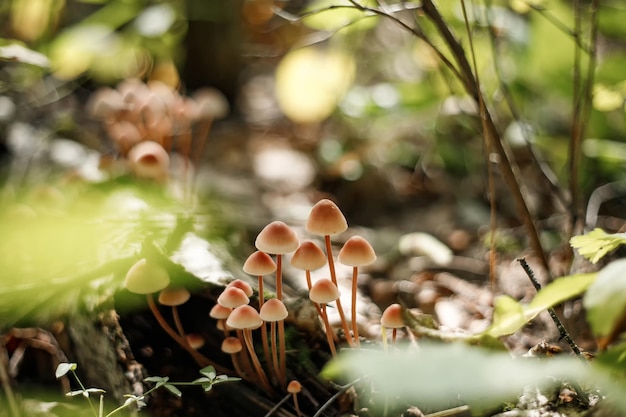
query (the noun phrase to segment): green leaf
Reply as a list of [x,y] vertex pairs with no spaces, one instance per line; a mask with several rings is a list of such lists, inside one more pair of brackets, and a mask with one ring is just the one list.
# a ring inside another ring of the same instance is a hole
[[216,373],[215,368],[212,366],[208,366],[204,368],[203,368],[199,371],[201,374],[205,376],[211,380],[215,379],[217,374]]
[[573,357],[553,358],[545,361],[532,359],[514,358],[508,353],[502,353],[460,343],[456,344],[446,344],[422,343],[419,349],[406,350],[401,348],[386,352],[361,349],[362,350],[345,351],[329,362],[322,372],[322,376],[328,379],[346,378],[353,380],[366,376],[369,381],[373,381],[380,396],[392,396],[396,399],[416,404],[427,409],[439,410],[449,406],[451,398],[457,398],[471,407],[474,414],[479,409],[494,406],[517,397],[526,385],[535,384],[539,386],[553,384],[555,379],[576,380],[591,380],[595,377],[590,367]]
[[212,383],[214,379],[209,378],[205,377],[200,377],[202,378],[198,378],[192,381],[192,384],[197,385],[201,385],[205,383]]
[[570,240],[570,244],[573,248],[577,249],[580,255],[588,259],[593,263],[597,263],[602,258],[610,252],[614,250],[619,246],[626,243],[626,233],[608,234],[601,229],[597,228],[585,235],[574,236]]
[[202,388],[205,392],[209,392],[212,388],[214,384],[210,383],[204,383],[206,384],[202,384]]
[[169,381],[169,377],[152,376],[150,377],[146,377],[144,380],[144,382],[152,382],[157,383],[161,382],[164,383],[168,381]]
[[84,390],[78,390],[74,391],[71,391],[66,393],[65,395],[68,397],[72,397],[81,395],[86,396],[88,397],[88,393],[87,395]]
[[520,303],[508,296],[499,296],[494,301],[493,324],[480,335],[487,335],[493,337],[499,337],[509,335],[517,331],[541,312],[576,296],[583,294],[596,279],[597,273],[591,273],[589,274],[580,274],[558,278],[548,285],[541,289],[532,301],[527,306]]
[[163,387],[165,388],[171,393],[176,396],[180,398],[182,396],[182,392],[175,386],[171,384],[164,384]]
[[587,311],[587,318],[591,326],[593,332],[598,338],[609,337],[622,322],[626,308],[626,259],[620,259],[609,264],[598,273],[598,278],[589,288],[583,299],[583,304]]
[[105,394],[106,392],[105,390],[97,388],[89,388],[85,390],[85,391],[90,394]]
[[66,375],[68,372],[73,371],[77,369],[77,364],[75,363],[60,363],[57,367],[56,372],[55,370],[55,375],[57,379],[62,377]]

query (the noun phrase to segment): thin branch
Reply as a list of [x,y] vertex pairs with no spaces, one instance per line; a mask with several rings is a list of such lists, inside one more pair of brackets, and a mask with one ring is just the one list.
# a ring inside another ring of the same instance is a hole
[[[580,349],[571,337],[569,333],[557,315],[554,309],[551,306],[548,311],[557,328],[559,332],[560,338],[566,342],[577,356],[586,363],[586,360]],[[518,261],[524,270],[532,284],[537,291],[541,290],[541,285],[536,278],[533,271],[528,264],[524,258],[520,258]]]
[[553,26],[566,35],[571,36],[578,48],[583,52],[590,53],[590,47],[583,44],[580,36],[580,32],[575,29],[571,29],[564,23],[551,13],[550,13],[548,9],[541,5],[528,1],[524,0],[525,4],[540,15],[550,22]]
[[511,115],[516,122],[520,126],[524,142],[533,162],[545,180],[554,196],[559,200],[564,207],[569,207],[569,199],[558,182],[558,178],[552,169],[537,152],[531,141],[529,131],[521,116],[509,87],[502,75],[502,70],[498,60],[496,36],[491,24],[492,20],[490,11],[492,6],[491,0],[485,0],[485,9],[484,18],[489,29],[488,31],[493,59],[493,65],[499,88],[504,98]]

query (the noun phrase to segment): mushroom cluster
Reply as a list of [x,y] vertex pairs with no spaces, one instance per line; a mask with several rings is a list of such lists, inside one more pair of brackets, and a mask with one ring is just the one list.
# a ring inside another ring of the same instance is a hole
[[[136,79],[122,81],[116,88],[102,87],[94,92],[87,103],[88,115],[101,122],[107,134],[115,145],[120,157],[125,159],[132,173],[141,178],[162,181],[167,178],[170,170],[170,154],[175,151],[185,158],[184,170],[187,171],[190,163],[197,163],[214,120],[224,117],[228,111],[228,104],[222,94],[211,88],[200,89],[191,97],[182,96],[174,89],[159,81],[152,81],[145,83]],[[186,178],[188,172],[184,172],[182,178]]]
[[[274,388],[287,389],[285,321],[289,313],[283,301],[284,295],[282,279],[284,256],[291,253],[290,264],[304,273],[310,299],[314,305],[324,328],[331,354],[336,355],[336,343],[345,341],[349,347],[358,348],[360,344],[356,315],[356,297],[359,268],[373,263],[376,258],[375,252],[367,240],[360,236],[353,236],[346,240],[338,253],[337,261],[353,268],[350,309],[345,311],[341,303],[331,242],[331,237],[347,230],[348,226],[344,215],[334,202],[324,198],[313,206],[305,226],[307,233],[324,237],[324,250],[311,240],[300,241],[292,228],[282,221],[273,221],[262,229],[255,239],[256,251],[247,258],[243,266],[244,272],[257,278],[258,286],[258,311],[249,304],[252,291],[247,294],[233,280],[218,298],[213,316],[223,326],[228,346],[224,351],[232,355],[233,364],[242,378],[257,383],[271,393]],[[342,332],[338,332],[330,324],[326,312],[327,304],[333,304],[339,313]],[[265,367],[262,365],[255,351],[252,331],[259,329]],[[264,281],[274,274],[276,296],[265,300]],[[321,278],[312,283],[311,272],[319,269],[328,265],[328,278]],[[236,336],[230,334],[234,329]],[[235,343],[233,337],[240,342]]]

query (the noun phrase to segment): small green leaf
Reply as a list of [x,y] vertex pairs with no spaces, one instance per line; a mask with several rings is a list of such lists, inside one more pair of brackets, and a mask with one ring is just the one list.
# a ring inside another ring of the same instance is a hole
[[491,326],[479,335],[487,335],[493,337],[507,336],[515,332],[537,316],[541,312],[547,309],[555,306],[569,299],[583,294],[597,278],[597,273],[591,273],[587,274],[580,274],[558,278],[540,290],[532,301],[527,306],[520,303],[508,296],[500,296],[495,299],[494,304],[493,322]]
[[620,259],[609,264],[600,271],[596,280],[589,288],[584,297],[583,304],[587,311],[587,318],[591,326],[593,333],[599,338],[611,336],[614,331],[623,319],[626,308],[626,259]]
[[198,378],[192,381],[192,384],[197,385],[201,385],[205,383],[212,383],[214,379],[209,378],[205,377],[200,377],[202,378]]
[[178,388],[171,384],[164,384],[163,387],[165,388],[171,393],[176,396],[180,398],[182,395],[182,393]]
[[597,263],[602,258],[610,252],[614,250],[621,245],[626,244],[626,233],[608,234],[601,229],[597,228],[585,235],[574,236],[570,240],[570,244],[573,248],[577,249],[580,255],[588,259],[593,263]]
[[75,363],[60,363],[57,367],[56,372],[55,370],[55,375],[57,379],[62,377],[66,375],[68,372],[73,371],[77,369],[77,364]]
[[138,397],[134,395],[126,395],[127,399],[124,402],[124,406],[127,406],[134,403],[138,402],[140,397]]
[[204,383],[206,384],[202,384],[202,387],[205,392],[209,392],[212,388],[214,384],[210,383]]
[[199,371],[201,374],[207,377],[212,380],[216,377],[216,372],[214,367],[212,366],[207,366]]
[[146,382],[153,382],[155,383],[155,387],[158,388],[162,386],[167,382],[169,381],[169,377],[151,376],[153,377],[148,377],[143,380]]

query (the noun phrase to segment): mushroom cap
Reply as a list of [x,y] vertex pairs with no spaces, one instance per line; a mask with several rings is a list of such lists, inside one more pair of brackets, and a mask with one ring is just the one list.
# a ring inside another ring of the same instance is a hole
[[170,306],[178,306],[183,304],[189,300],[191,294],[187,289],[183,288],[164,288],[160,293],[158,298],[158,302],[163,305]]
[[260,318],[264,321],[269,322],[273,322],[283,320],[288,316],[288,312],[283,302],[275,298],[266,301],[263,305],[260,310]]
[[300,392],[301,392],[302,387],[300,383],[296,380],[291,380],[287,387],[287,392],[292,394],[296,394]]
[[248,305],[241,305],[233,310],[228,318],[226,323],[228,327],[235,329],[255,329],[261,326],[263,322],[257,310],[252,307]]
[[239,352],[244,348],[239,338],[233,336],[229,336],[224,339],[221,345],[221,350],[226,353],[230,354],[234,354]]
[[162,290],[168,286],[170,282],[170,278],[167,270],[157,263],[149,261],[144,258],[135,263],[129,270],[126,275],[124,283],[124,287],[129,291],[138,294],[151,294]]
[[255,241],[255,245],[258,250],[271,254],[284,254],[295,251],[299,245],[299,241],[294,231],[288,225],[281,221],[273,221],[264,227],[258,235]]
[[355,267],[365,266],[373,263],[376,259],[376,255],[370,243],[364,238],[360,236],[353,236],[345,242],[338,255],[338,259],[342,264]]
[[220,295],[217,300],[218,303],[225,307],[235,308],[249,303],[249,298],[242,289],[235,287],[226,287]]
[[248,283],[240,279],[235,279],[228,284],[227,287],[235,287],[240,289],[244,291],[244,292],[247,297],[251,297],[254,292],[252,286]]
[[197,334],[187,334],[186,337],[187,342],[192,349],[196,350],[201,348],[205,343],[205,339],[201,336]]
[[137,144],[131,148],[128,154],[128,159],[134,174],[140,178],[155,179],[162,179],[168,176],[170,160],[169,155],[165,149],[158,143],[151,141],[144,141]]
[[231,312],[232,312],[233,308],[229,307],[226,307],[218,303],[213,306],[210,311],[209,314],[210,317],[219,320],[227,319]]
[[405,326],[403,315],[402,308],[400,304],[395,303],[388,306],[384,311],[381,317],[381,323],[384,327],[391,328],[400,328]]
[[340,233],[344,231],[348,228],[346,219],[341,211],[335,203],[328,199],[322,199],[313,206],[306,223],[305,227],[308,232],[313,234],[325,236],[326,235],[332,235]]
[[290,262],[292,266],[299,269],[312,271],[320,268],[325,265],[327,261],[326,256],[322,250],[312,241],[303,241],[293,255]]
[[321,304],[325,304],[336,300],[340,297],[340,293],[337,287],[331,280],[326,278],[318,279],[313,285],[309,293],[309,298],[314,302]]
[[260,251],[256,251],[248,257],[244,263],[243,268],[244,272],[251,275],[260,276],[270,274],[276,271],[277,266],[271,256],[264,252]]

